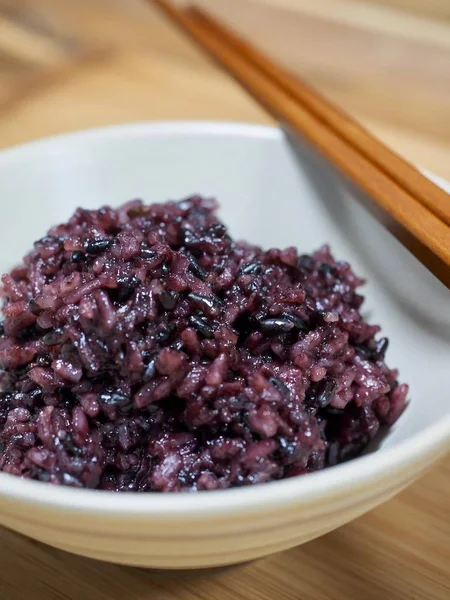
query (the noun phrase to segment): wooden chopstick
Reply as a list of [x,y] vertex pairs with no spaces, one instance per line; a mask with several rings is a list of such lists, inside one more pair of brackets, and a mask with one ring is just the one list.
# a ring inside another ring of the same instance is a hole
[[327,100],[305,82],[293,76],[250,44],[236,35],[228,26],[212,18],[200,8],[190,7],[189,12],[192,16],[201,21],[212,31],[234,46],[237,51],[265,73],[313,113],[317,117],[357,149],[397,183],[411,194],[443,221],[450,226],[450,196],[421,173],[409,163],[378,140],[341,109]]
[[[425,206],[409,191],[405,189],[359,149],[342,136],[326,122],[317,117],[293,94],[246,56],[236,44],[229,41],[226,34],[222,36],[222,26],[217,23],[211,28],[211,19],[193,9],[179,10],[165,0],[153,0],[166,14],[215,58],[221,64],[274,116],[298,134],[305,137],[339,169],[368,193],[366,204],[373,214],[425,265],[450,289],[450,227]],[[273,62],[271,69],[277,71],[277,66]]]

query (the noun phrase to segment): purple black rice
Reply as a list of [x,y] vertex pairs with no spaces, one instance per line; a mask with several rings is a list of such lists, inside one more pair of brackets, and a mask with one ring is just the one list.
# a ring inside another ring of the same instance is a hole
[[298,254],[295,248],[265,250],[232,240],[215,214],[216,204],[212,200],[197,197],[147,207],[137,200],[114,210],[106,206],[96,211],[78,209],[68,223],[53,227],[18,267],[2,277],[3,321],[0,325],[0,471],[55,484],[122,491],[157,491],[210,490],[259,483],[308,473],[359,455],[381,428],[393,424],[404,410],[408,387],[397,383],[397,371],[389,369],[383,360],[389,341],[375,338],[380,327],[369,325],[360,314],[363,297],[356,292],[361,283],[347,263],[335,261],[326,245],[311,256]]

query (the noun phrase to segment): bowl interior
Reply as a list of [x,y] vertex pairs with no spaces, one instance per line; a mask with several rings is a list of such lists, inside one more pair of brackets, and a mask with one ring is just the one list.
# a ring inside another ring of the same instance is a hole
[[350,262],[357,273],[367,279],[364,310],[371,322],[380,324],[391,341],[387,356],[388,365],[399,367],[401,380],[410,383],[410,405],[395,427],[379,444],[391,447],[450,414],[448,378],[448,355],[450,339],[449,291],[387,233],[356,200],[360,192],[352,188],[331,168],[298,140],[293,140],[278,129],[227,124],[171,123],[165,124],[140,124],[65,136],[13,149],[0,155],[0,268],[2,272],[12,266],[51,225],[66,220],[77,206],[92,208],[107,204],[116,205],[138,196],[148,203],[181,198],[196,193],[218,197],[221,207],[221,214],[234,236],[268,247],[296,245],[302,252],[309,252],[328,242],[336,257]]

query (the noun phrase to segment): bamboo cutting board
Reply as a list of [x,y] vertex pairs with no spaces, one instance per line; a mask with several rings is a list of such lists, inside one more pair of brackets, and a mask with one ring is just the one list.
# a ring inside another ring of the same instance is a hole
[[[222,119],[270,123],[270,118],[159,15],[137,0],[0,0],[0,144],[4,147],[40,136],[81,128],[142,119]],[[446,459],[412,487],[388,503],[340,529],[298,548],[244,566],[207,572],[168,574],[104,564],[66,554],[0,528],[0,600],[448,600],[450,596],[450,464]],[[426,20],[417,16],[419,0],[282,0],[203,0],[328,94],[351,109],[352,113],[408,158],[450,178],[450,22],[431,18],[444,15],[448,0],[432,0]],[[11,22],[11,5],[17,10],[32,7],[35,18],[31,33],[22,20]],[[402,5],[415,9],[402,17],[397,9]],[[14,100],[2,103],[2,95],[14,94]],[[1,15],[8,3],[8,21]],[[88,59],[80,60],[80,48]],[[26,47],[16,42],[26,40]]]

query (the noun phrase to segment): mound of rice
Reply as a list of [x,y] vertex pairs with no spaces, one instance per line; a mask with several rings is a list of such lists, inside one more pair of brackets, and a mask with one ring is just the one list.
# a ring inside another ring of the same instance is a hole
[[381,427],[393,424],[405,408],[408,387],[397,383],[397,371],[389,369],[383,360],[389,340],[375,337],[380,327],[369,325],[360,314],[363,297],[356,292],[361,283],[347,263],[335,261],[326,245],[311,256],[299,255],[295,248],[265,250],[233,241],[216,215],[216,201],[195,196],[186,200],[145,206],[137,200],[115,210],[106,206],[96,211],[78,209],[68,223],[54,227],[39,241],[21,265],[2,277],[3,321],[0,325],[0,471],[55,484],[121,491],[182,491],[211,490],[259,483],[305,474],[358,456]]

